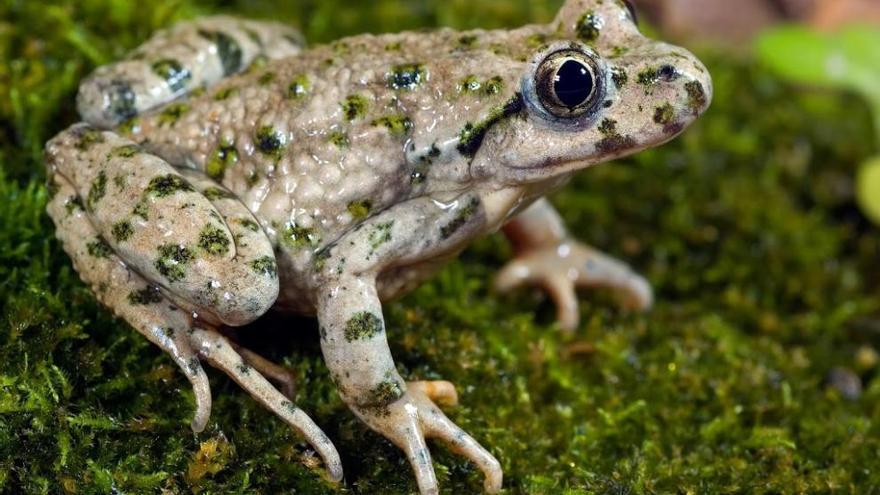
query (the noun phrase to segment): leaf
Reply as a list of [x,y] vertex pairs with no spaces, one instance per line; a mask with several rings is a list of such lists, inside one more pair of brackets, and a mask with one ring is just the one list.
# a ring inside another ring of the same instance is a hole
[[876,156],[864,164],[860,169],[857,178],[857,199],[865,215],[876,224],[880,225],[880,156]]

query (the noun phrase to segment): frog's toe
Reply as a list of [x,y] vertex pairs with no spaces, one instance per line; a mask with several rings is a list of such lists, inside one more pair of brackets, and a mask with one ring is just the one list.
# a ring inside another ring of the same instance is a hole
[[428,397],[430,400],[443,406],[453,407],[458,405],[458,395],[454,385],[450,382],[446,381],[415,381],[413,382],[407,382],[407,387],[416,389]]

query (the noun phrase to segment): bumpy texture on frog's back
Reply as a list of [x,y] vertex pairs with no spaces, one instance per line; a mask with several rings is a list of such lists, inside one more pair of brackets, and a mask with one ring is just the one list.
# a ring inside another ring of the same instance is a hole
[[408,197],[439,191],[467,188],[468,165],[456,149],[466,127],[483,121],[492,111],[514,98],[528,56],[547,38],[536,25],[513,31],[439,32],[427,37],[422,33],[353,37],[315,48],[294,57],[252,66],[249,70],[180,102],[170,103],[128,125],[133,137],[172,162],[193,164],[226,185],[254,211],[282,247],[306,253],[332,241],[361,220]]

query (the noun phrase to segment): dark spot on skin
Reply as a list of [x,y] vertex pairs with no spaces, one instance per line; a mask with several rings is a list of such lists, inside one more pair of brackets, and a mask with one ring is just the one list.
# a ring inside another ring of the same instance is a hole
[[132,117],[123,121],[116,129],[119,134],[126,136],[130,136],[136,133],[140,133],[140,125],[138,117]]
[[99,258],[108,258],[113,252],[111,247],[102,237],[98,237],[93,241],[88,243],[86,247],[88,252],[92,257]]
[[277,278],[277,265],[275,259],[269,256],[266,256],[249,262],[248,264],[255,272],[266,275],[272,278]]
[[479,198],[473,197],[465,207],[460,210],[452,220],[441,228],[441,238],[445,240],[449,238],[465,225],[470,218],[475,214],[480,203]]
[[319,272],[323,270],[325,266],[327,260],[330,259],[331,255],[332,248],[336,246],[334,243],[323,248],[317,252],[314,256],[314,264],[315,270]]
[[193,192],[194,188],[184,179],[177,175],[170,174],[163,176],[159,176],[152,179],[145,192],[153,195],[157,197],[166,197],[179,192]]
[[612,79],[615,85],[618,89],[622,88],[628,81],[628,74],[623,68],[617,67],[612,68]]
[[394,116],[387,116],[374,120],[371,124],[375,126],[383,126],[394,136],[400,138],[406,137],[413,128],[413,123],[409,118],[403,115],[396,115]]
[[501,93],[504,87],[504,83],[503,79],[499,76],[495,76],[487,81],[484,85],[484,93],[487,95],[493,95]]
[[136,106],[136,95],[127,81],[117,79],[110,82],[107,88],[103,88],[102,92],[106,99],[105,101],[106,111],[114,122],[122,122],[136,116],[138,112]]
[[76,133],[77,139],[75,146],[78,150],[84,151],[89,149],[92,145],[105,142],[105,141],[102,131],[89,128],[80,130]]
[[[260,225],[256,222],[250,219],[246,218],[240,218],[234,220],[243,227],[253,232],[260,232]],[[234,199],[234,196],[231,197]]]
[[633,148],[636,144],[635,140],[630,136],[623,136],[618,133],[616,128],[617,122],[611,119],[606,119],[599,125],[599,131],[606,137],[597,144],[597,149],[604,153],[610,154]]
[[473,75],[469,75],[464,78],[459,84],[458,88],[460,92],[471,93],[477,92],[481,89],[482,83]]
[[168,105],[165,109],[163,109],[158,118],[159,124],[163,126],[174,126],[180,119],[180,118],[190,110],[190,106],[185,103],[176,103]]
[[231,242],[229,238],[223,230],[213,225],[207,224],[200,233],[198,246],[210,255],[219,256],[228,253]]
[[215,201],[221,199],[236,199],[235,195],[229,191],[218,187],[210,187],[205,189],[202,193],[209,201]]
[[60,190],[60,186],[55,182],[54,177],[47,180],[46,186],[48,198],[50,200],[54,198]]
[[159,256],[154,264],[155,269],[170,282],[176,282],[182,280],[186,274],[185,268],[194,257],[192,251],[185,247],[173,244],[164,244],[158,248],[158,252]]
[[345,101],[341,103],[342,109],[346,120],[351,121],[363,117],[366,113],[368,104],[365,97],[358,95],[350,95]]
[[688,107],[695,113],[697,113],[707,106],[708,100],[703,85],[698,81],[692,81],[685,84],[685,88],[688,95]]
[[349,342],[359,340],[370,339],[384,331],[384,322],[380,317],[371,312],[363,311],[356,314],[346,322],[344,333],[345,339]]
[[346,133],[339,131],[333,131],[328,137],[329,142],[333,144],[339,148],[345,148],[349,147],[350,143],[348,136]]
[[637,78],[637,82],[641,85],[646,86],[650,86],[658,83],[657,70],[653,68],[649,68],[644,70],[638,74]]
[[614,105],[612,100],[606,100],[603,104],[603,108],[609,108]]
[[110,152],[109,157],[131,158],[140,153],[141,151],[140,147],[136,145],[131,144],[120,146],[115,148]]
[[185,69],[178,61],[171,59],[163,59],[156,62],[152,65],[153,72],[165,80],[172,92],[176,93],[184,89],[191,78],[191,74],[189,70]]
[[141,199],[135,206],[132,211],[132,214],[141,218],[144,220],[149,220],[148,215],[149,207],[148,203],[146,199]]
[[277,158],[279,158],[286,145],[286,137],[280,132],[275,130],[270,126],[263,126],[258,129],[256,133],[256,141],[257,149],[262,153]]
[[235,165],[239,160],[239,156],[236,148],[232,142],[226,142],[220,146],[213,152],[205,166],[205,173],[210,177],[218,181],[222,180],[227,169],[231,166]]
[[677,79],[680,75],[674,66],[668,65],[663,65],[658,69],[657,73],[657,77],[661,80],[667,82],[671,82]]
[[604,24],[604,22],[602,18],[594,12],[588,12],[579,19],[575,27],[575,31],[577,36],[580,40],[588,43],[593,42],[599,37]]
[[674,119],[674,109],[670,103],[667,103],[655,109],[654,120],[655,123],[665,126],[669,125]]
[[225,33],[217,31],[198,30],[199,35],[216,45],[217,49],[217,53],[223,68],[223,72],[224,76],[228,76],[241,70],[243,54],[241,47],[233,38]]
[[369,406],[381,408],[393,403],[400,399],[404,394],[403,386],[395,380],[391,379],[386,379],[381,382],[368,393]]
[[300,227],[290,223],[284,230],[281,239],[284,244],[294,249],[300,249],[313,246],[318,244],[320,239],[314,229],[310,228]]
[[103,170],[101,170],[93,181],[90,188],[87,198],[87,204],[90,210],[94,210],[97,203],[106,195],[107,176]]
[[458,47],[465,49],[470,49],[474,47],[478,41],[478,37],[474,35],[462,35],[458,40]]
[[312,87],[310,82],[306,76],[302,75],[295,78],[288,87],[287,96],[290,99],[298,99],[302,98],[308,94]]
[[232,87],[229,87],[218,90],[214,95],[213,98],[216,101],[223,101],[238,93],[238,88]]
[[78,196],[70,196],[65,202],[65,208],[69,216],[74,210],[84,210],[82,199]]
[[111,232],[117,242],[124,242],[130,239],[134,232],[133,228],[130,222],[126,221],[121,221],[114,224],[111,229]]
[[395,90],[413,90],[426,81],[428,76],[426,70],[422,64],[405,64],[394,67],[387,77],[387,82],[389,87]]
[[457,148],[462,155],[473,158],[480,147],[487,133],[492,127],[508,118],[521,112],[523,108],[523,101],[520,94],[516,94],[513,98],[500,107],[493,109],[487,118],[481,122],[476,124],[467,123],[461,132],[459,143]]
[[548,39],[547,35],[543,33],[539,33],[529,36],[526,40],[527,46],[534,50],[538,50],[544,47],[547,43]]
[[249,365],[243,362],[236,366],[237,371],[241,374],[246,375],[250,373],[251,369]]
[[129,303],[133,305],[147,305],[160,303],[163,299],[158,287],[149,286],[140,290],[131,292],[128,296]]
[[349,203],[347,207],[349,212],[355,220],[359,220],[367,217],[370,213],[372,209],[372,201],[368,200],[362,200]]
[[384,50],[389,52],[400,51],[402,48],[402,44],[399,42],[393,42],[395,43],[390,43],[385,45]]

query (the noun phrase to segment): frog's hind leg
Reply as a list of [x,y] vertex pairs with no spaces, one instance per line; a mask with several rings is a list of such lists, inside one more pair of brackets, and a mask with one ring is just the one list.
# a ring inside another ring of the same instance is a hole
[[192,327],[190,318],[166,299],[158,289],[128,267],[112,250],[91,223],[73,186],[58,174],[50,178],[50,187],[55,193],[48,206],[49,214],[56,224],[57,234],[80,276],[93,290],[100,301],[133,326],[136,330],[171,356],[192,384],[196,401],[196,410],[191,426],[194,431],[199,432],[205,428],[211,412],[211,394],[207,377],[186,333]]
[[160,31],[121,61],[99,68],[81,84],[78,97],[78,109],[84,121],[102,128],[110,128],[199,88],[207,87],[246,68],[259,59],[276,59],[296,55],[305,46],[301,35],[293,28],[279,23],[244,20],[226,16],[214,16],[181,23],[169,29]]
[[194,344],[200,349],[200,353],[215,367],[223,371],[243,388],[255,399],[299,432],[316,450],[323,460],[332,481],[340,481],[343,476],[341,460],[331,441],[307,414],[293,404],[290,399],[276,389],[240,354],[236,350],[226,337],[215,331],[196,329],[192,336]]

